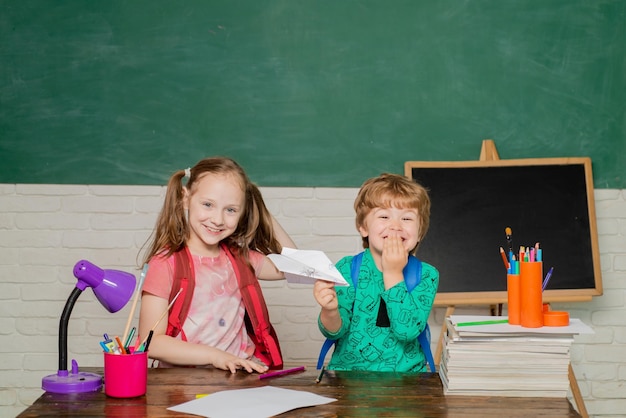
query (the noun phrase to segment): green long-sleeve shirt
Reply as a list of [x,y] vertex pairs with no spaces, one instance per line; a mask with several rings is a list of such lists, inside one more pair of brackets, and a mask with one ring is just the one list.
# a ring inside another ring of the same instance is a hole
[[[352,286],[351,271],[352,256],[344,257],[335,265],[349,283],[349,287],[336,287],[342,326],[336,333],[331,333],[318,321],[319,329],[325,337],[338,340],[327,368],[338,370],[361,370],[411,372],[422,372],[427,370],[425,357],[416,337],[424,330],[433,304],[439,281],[439,272],[432,266],[422,261],[421,282],[409,293],[404,281],[385,291],[382,274],[376,266],[368,248],[362,258],[358,283],[358,292]],[[382,302],[382,312],[378,312]]]

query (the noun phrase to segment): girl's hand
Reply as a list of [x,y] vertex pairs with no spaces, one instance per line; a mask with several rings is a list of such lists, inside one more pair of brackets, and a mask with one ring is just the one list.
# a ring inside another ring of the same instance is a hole
[[322,280],[316,280],[314,287],[314,296],[319,305],[324,309],[329,310],[334,310],[338,309],[338,302],[336,293],[334,283],[328,281]]
[[214,367],[224,370],[229,370],[233,373],[240,369],[244,369],[248,372],[251,373],[255,371],[259,373],[265,373],[269,368],[265,365],[252,360],[243,359],[229,353],[223,352],[215,357],[217,357],[212,363]]

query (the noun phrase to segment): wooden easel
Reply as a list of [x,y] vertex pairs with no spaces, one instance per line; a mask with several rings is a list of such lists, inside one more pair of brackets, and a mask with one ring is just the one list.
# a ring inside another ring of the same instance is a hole
[[[583,418],[588,418],[588,413],[585,406],[584,401],[577,382],[572,366],[570,361],[568,368],[568,377],[575,402],[579,412]],[[439,366],[443,350],[443,339],[447,329],[445,319],[454,313],[455,305],[448,305],[445,314],[444,319],[439,337],[434,359],[436,366]],[[487,139],[482,141],[480,156],[480,161],[485,161],[500,160],[499,156],[493,140]],[[490,310],[492,315],[496,315],[496,307],[497,309],[498,315],[501,315],[502,307],[502,302],[497,305],[490,305]]]
[[[484,139],[482,143],[479,161],[491,161],[500,159],[494,141],[490,139]],[[447,330],[446,325],[444,320],[438,341],[437,347],[434,358],[435,364],[439,366],[443,350],[443,339]],[[451,315],[452,315],[455,309],[455,305],[447,305],[444,319]],[[492,315],[495,315],[495,305],[490,305]],[[498,305],[499,314],[501,314],[502,303]]]

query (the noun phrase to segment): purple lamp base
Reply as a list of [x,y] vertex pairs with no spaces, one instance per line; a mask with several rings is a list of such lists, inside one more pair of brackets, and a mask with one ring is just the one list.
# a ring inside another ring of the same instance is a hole
[[72,368],[71,373],[66,370],[60,370],[55,374],[46,376],[42,380],[42,389],[47,392],[56,393],[71,393],[96,392],[101,390],[103,383],[103,377],[97,374],[85,372],[79,372],[77,362],[72,359]]

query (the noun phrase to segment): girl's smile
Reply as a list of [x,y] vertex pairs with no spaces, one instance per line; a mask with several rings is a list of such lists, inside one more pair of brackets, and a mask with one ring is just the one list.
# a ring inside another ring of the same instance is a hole
[[219,253],[219,242],[235,232],[244,209],[245,199],[241,184],[232,176],[211,174],[207,174],[198,180],[192,192],[186,190],[185,199],[185,207],[188,211],[188,219],[190,230],[188,245],[196,255],[215,256]]

